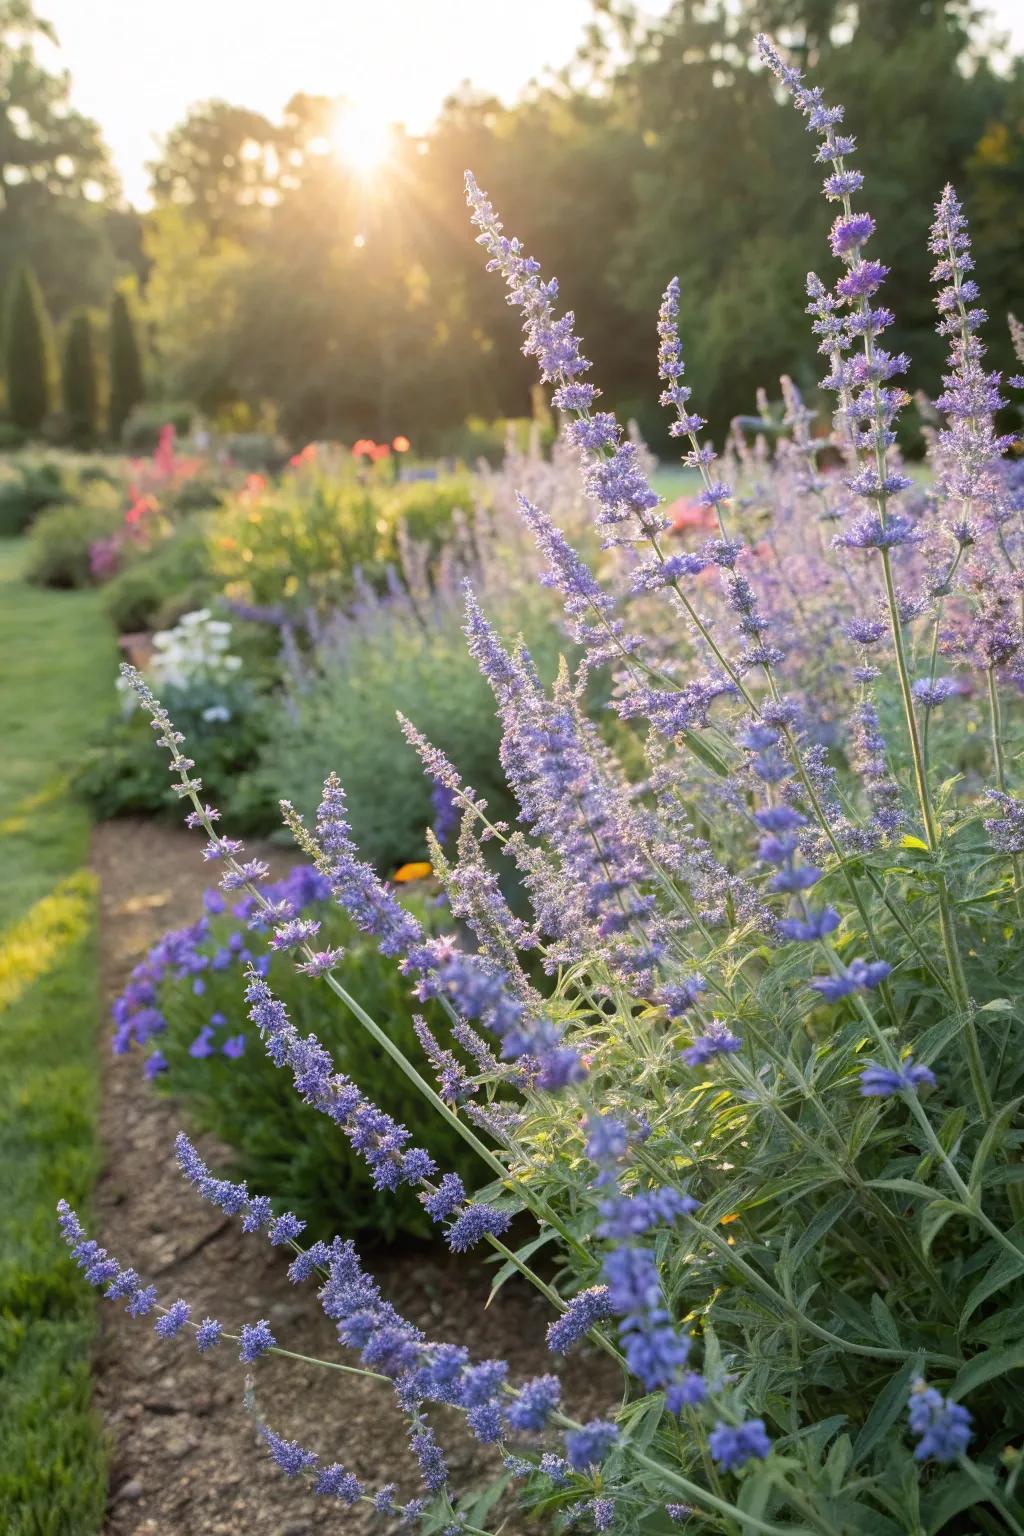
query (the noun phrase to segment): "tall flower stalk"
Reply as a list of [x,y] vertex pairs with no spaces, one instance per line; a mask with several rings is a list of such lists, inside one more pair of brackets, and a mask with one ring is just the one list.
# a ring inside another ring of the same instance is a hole
[[[925,840],[930,854],[939,855],[940,831],[934,807],[903,634],[903,622],[892,563],[892,550],[914,543],[916,532],[905,515],[889,506],[892,498],[911,485],[907,477],[889,467],[887,454],[894,443],[897,414],[910,397],[891,382],[907,369],[906,354],[891,354],[878,344],[893,318],[891,311],[873,302],[889,269],[862,253],[876,226],[870,214],[853,210],[852,197],[863,185],[863,174],[847,165],[856,140],[840,132],[845,109],[825,104],[821,87],[804,87],[799,72],[786,64],[770,39],[763,34],[757,39],[760,57],[792,96],[796,107],[807,119],[808,131],[821,136],[816,161],[831,167],[824,183],[825,196],[843,208],[831,230],[830,247],[846,268],[832,300],[813,277],[822,315],[846,311],[829,336],[832,372],[823,384],[839,394],[841,433],[851,445],[858,468],[849,488],[873,507],[835,540],[843,547],[876,550],[881,564],[893,652]],[[962,1015],[966,1059],[978,1108],[984,1116],[992,1115],[992,1095],[979,1045],[955,921],[953,904],[943,868],[936,866],[935,874],[942,942],[956,1003]]]

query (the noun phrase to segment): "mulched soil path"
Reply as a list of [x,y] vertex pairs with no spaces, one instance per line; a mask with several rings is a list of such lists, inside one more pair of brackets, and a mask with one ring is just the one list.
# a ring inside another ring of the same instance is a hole
[[[112,1441],[107,1536],[310,1536],[317,1532],[386,1530],[365,1504],[349,1509],[312,1497],[308,1483],[290,1483],[272,1464],[243,1405],[246,1371],[229,1343],[200,1358],[188,1334],[162,1342],[148,1320],[133,1320],[104,1303],[96,1363],[96,1398]],[[176,1170],[172,1144],[183,1114],[142,1083],[139,1057],[113,1058],[104,1032],[105,1087],[101,1129],[107,1156],[95,1203],[97,1236],[117,1256],[159,1287],[162,1299],[184,1296],[196,1317],[215,1316],[237,1333],[239,1323],[266,1317],[283,1348],[351,1363],[316,1304],[313,1281],[297,1289],[286,1279],[287,1258],[195,1197]],[[485,1313],[491,1269],[452,1259],[444,1249],[382,1247],[363,1256],[386,1296],[431,1337],[466,1344],[476,1358],[506,1357],[516,1377],[558,1368],[542,1342],[551,1310],[527,1285],[510,1281]],[[258,1410],[273,1429],[343,1463],[372,1488],[394,1480],[405,1498],[419,1492],[400,1414],[384,1385],[270,1356],[254,1368]],[[204,882],[198,841],[184,832],[143,822],[120,822],[97,828],[92,856],[101,886],[101,960],[104,997],[108,1005],[137,959],[165,928],[195,919]],[[564,1367],[564,1402],[584,1420],[614,1401],[617,1375],[603,1358],[583,1354]],[[493,1453],[471,1441],[450,1409],[432,1415],[449,1453],[453,1490],[466,1489],[494,1462]],[[209,1138],[197,1138],[204,1156],[216,1168],[220,1149]],[[501,1512],[513,1515],[505,1529],[523,1528],[510,1500]],[[281,870],[281,851],[259,851]]]

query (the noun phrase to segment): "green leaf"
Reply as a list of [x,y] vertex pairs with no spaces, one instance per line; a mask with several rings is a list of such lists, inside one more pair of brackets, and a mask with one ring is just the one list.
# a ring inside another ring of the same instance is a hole
[[921,1034],[915,1043],[914,1052],[915,1060],[926,1065],[932,1065],[941,1055],[947,1045],[961,1033],[963,1026],[963,1016],[957,1012],[942,1019]]
[[934,1240],[957,1209],[951,1202],[945,1199],[936,1199],[922,1212],[921,1227],[921,1243],[923,1254],[927,1258]]
[[972,1192],[977,1192],[980,1187],[987,1162],[997,1148],[1013,1117],[1024,1101],[1024,1097],[1019,1097],[1006,1105],[988,1126],[975,1155],[968,1182]]
[[654,1437],[664,1412],[664,1402],[659,1396],[649,1401],[629,1425],[625,1440],[633,1451],[642,1451],[649,1446]]
[[844,1193],[832,1198],[818,1211],[793,1248],[791,1258],[794,1271],[798,1269],[809,1253],[817,1247],[825,1235],[847,1210],[852,1200],[852,1194]]
[[1024,1253],[1018,1261],[1001,1249],[1000,1256],[986,1271],[983,1278],[973,1288],[969,1294],[958,1323],[958,1329],[961,1333],[976,1309],[995,1292],[1024,1272]]
[[1024,1370],[1024,1344],[1018,1344],[1008,1349],[990,1350],[970,1361],[957,1376],[950,1395],[956,1400],[968,1395],[986,1382],[1014,1370]]
[[886,1342],[895,1347],[900,1347],[901,1342],[897,1325],[890,1310],[878,1293],[873,1293],[870,1300],[870,1305],[872,1316],[880,1333]]
[[702,740],[698,733],[691,731],[684,731],[680,733],[686,746],[695,756],[720,777],[728,778],[730,770],[723,758]]
[[864,1532],[866,1536],[904,1536],[906,1526],[897,1524],[884,1515],[875,1507],[860,1503],[851,1499],[829,1500],[826,1512],[831,1520],[828,1530]]
[[901,1178],[885,1178],[868,1181],[869,1187],[889,1190],[914,1196],[918,1198],[923,1198],[930,1202],[935,1198],[935,1192],[927,1186],[912,1180]]
[[[495,1276],[485,1306],[489,1306],[499,1290],[512,1276],[518,1272],[517,1267],[511,1260],[506,1260]],[[516,1257],[524,1262],[543,1245],[549,1242],[557,1235],[555,1231],[549,1228],[516,1251]]]
[[919,1356],[912,1356],[877,1397],[855,1441],[853,1452],[854,1463],[860,1462],[888,1433],[906,1407],[911,1381],[921,1373],[921,1360]]
[[738,1507],[746,1514],[756,1519],[763,1519],[776,1479],[774,1473],[767,1468],[760,1468],[751,1475],[746,1476],[741,1485],[737,1499]]
[[[937,1487],[929,1491],[929,1495],[923,1502],[922,1512],[927,1536],[937,1536],[958,1513],[984,1500],[984,1494],[977,1481],[966,1473],[957,1472],[943,1479]],[[990,1469],[975,1462],[981,1479],[994,1487],[995,1479]]]
[[852,1460],[853,1448],[849,1434],[843,1434],[832,1445],[825,1463],[824,1471],[826,1480],[833,1495],[838,1495]]

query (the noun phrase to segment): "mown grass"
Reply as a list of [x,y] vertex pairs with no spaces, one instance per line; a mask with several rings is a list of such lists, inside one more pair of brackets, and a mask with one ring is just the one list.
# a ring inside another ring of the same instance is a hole
[[98,995],[95,883],[87,868],[89,817],[68,793],[70,770],[110,699],[113,645],[94,593],[43,592],[20,581],[23,547],[4,540],[0,544],[0,718],[5,748],[0,755],[0,1405],[0,1529],[8,1536],[91,1536],[101,1525],[106,1485],[103,1437],[90,1403],[90,1361],[95,1322],[95,1300],[82,1284],[56,1231],[54,1207],[61,1194],[85,1207],[97,1169]]

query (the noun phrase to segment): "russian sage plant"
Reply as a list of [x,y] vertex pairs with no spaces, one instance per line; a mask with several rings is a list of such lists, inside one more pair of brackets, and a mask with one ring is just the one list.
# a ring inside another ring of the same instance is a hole
[[[788,379],[777,447],[738,428],[724,461],[707,442],[685,378],[679,284],[668,284],[657,324],[662,395],[714,531],[696,546],[668,527],[638,446],[601,406],[569,312],[470,176],[466,194],[489,269],[504,280],[582,476],[605,551],[596,575],[540,504],[519,502],[584,663],[545,691],[522,643],[506,644],[468,590],[465,634],[495,699],[518,824],[505,826],[411,720],[405,734],[463,812],[456,852],[433,851],[458,930],[430,938],[358,856],[338,779],[328,779],[314,827],[284,804],[285,820],[351,917],[401,968],[416,995],[442,1003],[449,1035],[420,1030],[426,1069],[399,1053],[346,986],[344,954],[319,947],[315,926],[259,896],[266,869],[219,829],[174,726],[142,680],[130,674],[227,891],[245,888],[306,974],[321,980],[478,1155],[484,1181],[471,1193],[341,1074],[254,971],[246,984],[251,1023],[307,1104],[334,1119],[385,1189],[411,1184],[455,1253],[488,1244],[551,1302],[548,1345],[556,1356],[588,1340],[622,1368],[622,1396],[597,1420],[577,1422],[553,1372],[515,1383],[502,1360],[473,1361],[457,1343],[428,1340],[386,1302],[343,1238],[302,1248],[300,1219],[208,1170],[185,1140],[178,1161],[199,1194],[293,1252],[291,1277],[318,1280],[320,1302],[364,1370],[394,1388],[424,1488],[399,1513],[430,1531],[478,1530],[465,1490],[451,1488],[430,1407],[453,1404],[527,1501],[582,1529],[799,1533],[1024,1532],[1018,1485],[1024,1412],[1024,1202],[1020,1024],[1024,827],[1019,737],[1024,571],[1021,477],[994,422],[1001,382],[986,369],[966,220],[951,187],[940,195],[931,230],[940,332],[950,343],[926,485],[915,490],[895,451],[906,359],[885,349],[884,276],[843,117],[761,38],[760,57],[807,120],[837,213],[830,240],[835,272],[808,278],[809,312],[836,412],[825,434]],[[66,1209],[63,1227],[87,1276],[169,1336],[188,1330],[203,1351],[232,1338],[246,1363],[279,1346],[262,1319],[226,1328],[157,1291],[96,1247]],[[260,1421],[269,1452],[288,1476],[312,1479],[318,1493],[396,1513],[393,1487],[363,1488],[326,1446],[306,1447]],[[586,677],[612,674],[610,696],[643,768],[630,776],[584,708]],[[530,897],[529,917],[512,915],[494,870],[498,848]],[[516,1249],[505,1239],[517,1213],[538,1229]],[[968,761],[960,747],[969,734],[988,742]]]

